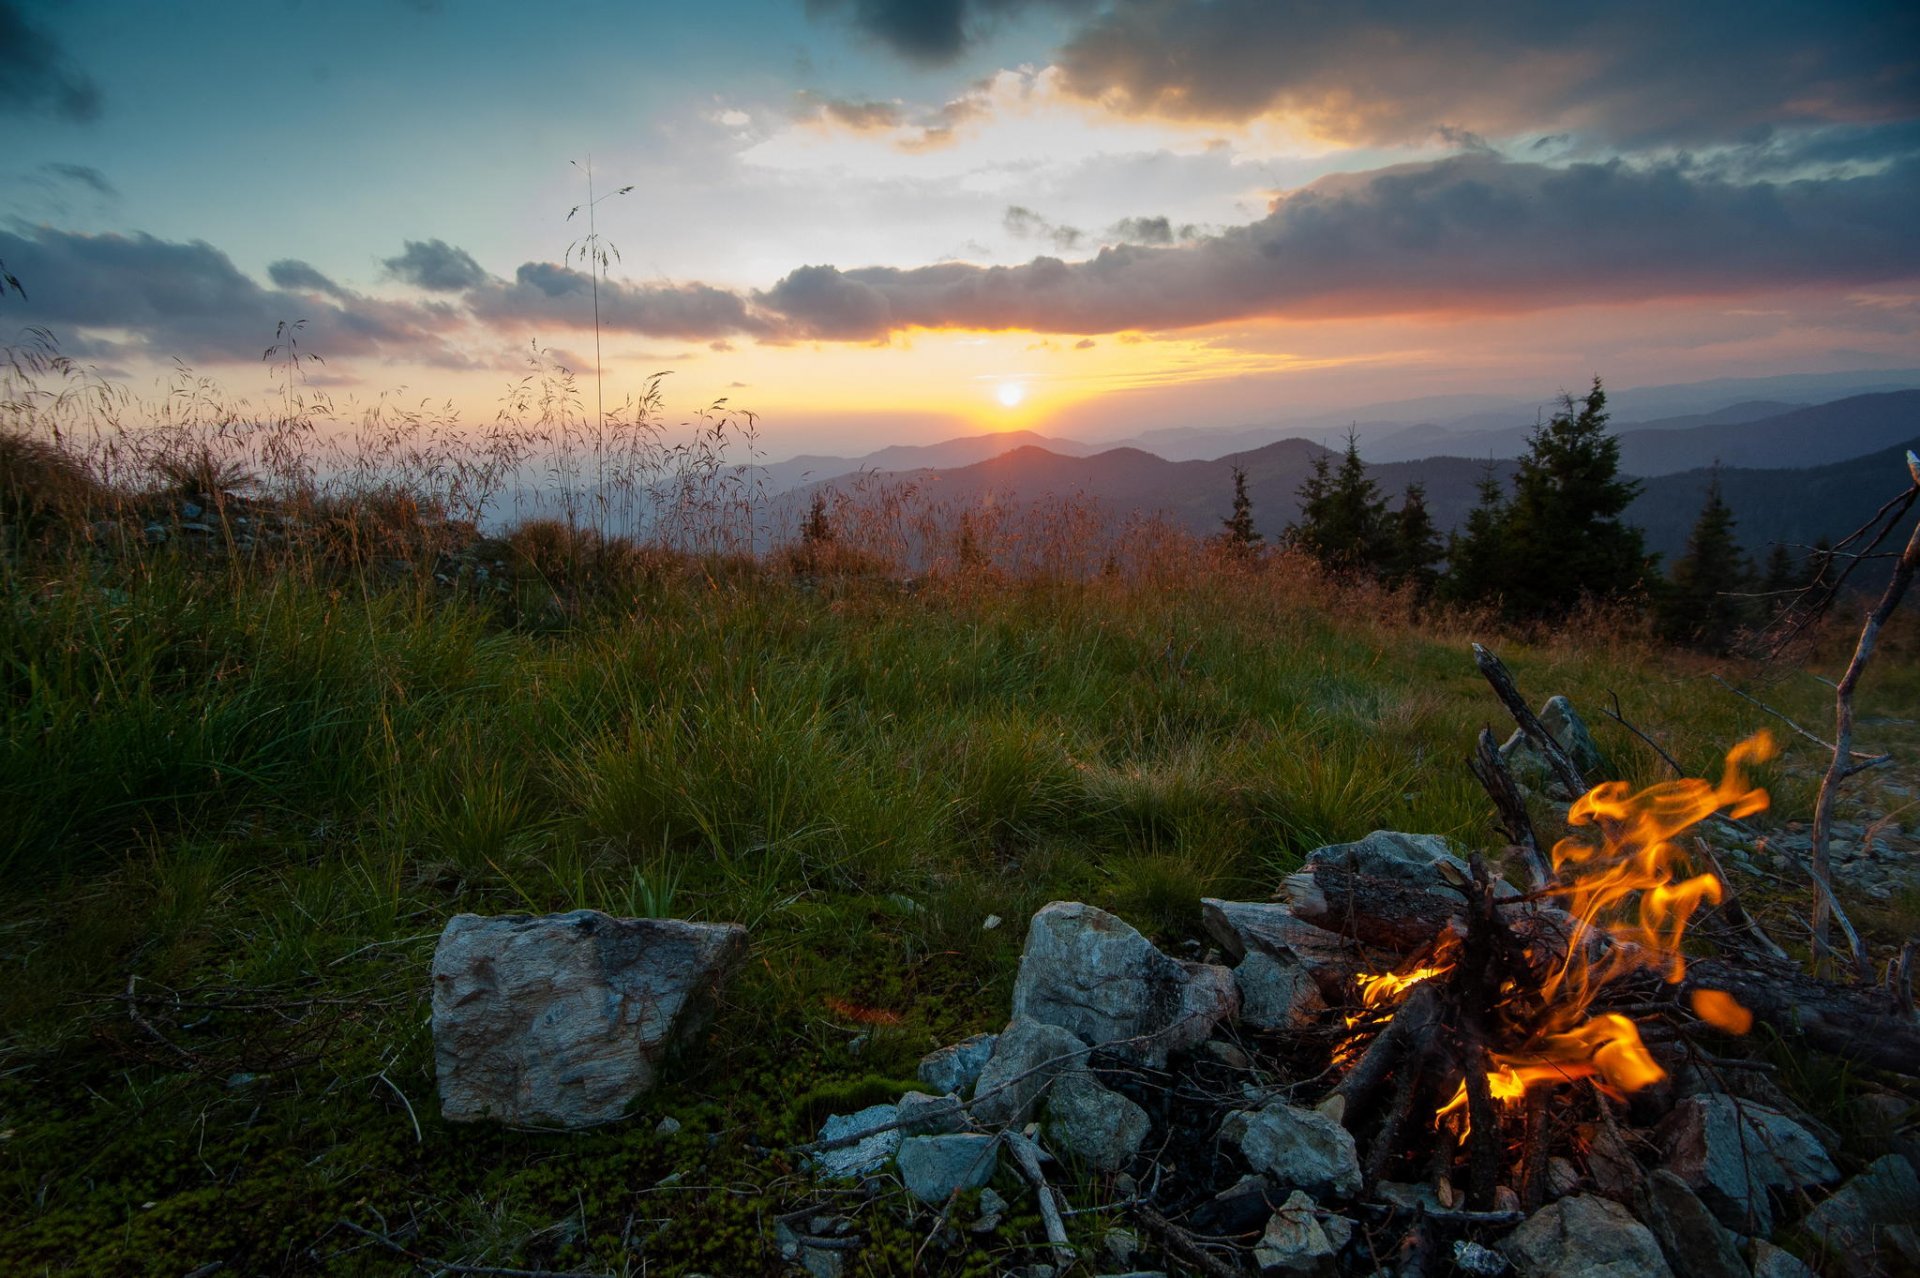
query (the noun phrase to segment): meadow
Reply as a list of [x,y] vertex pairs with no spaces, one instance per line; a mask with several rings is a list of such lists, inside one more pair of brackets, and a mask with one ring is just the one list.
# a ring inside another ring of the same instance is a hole
[[[1333,581],[1292,552],[1232,555],[1142,519],[1115,525],[1068,501],[1042,511],[957,511],[910,492],[832,508],[810,536],[778,535],[731,462],[752,446],[750,422],[717,406],[671,444],[654,390],[618,410],[610,433],[556,374],[533,378],[489,425],[378,406],[347,422],[301,387],[289,352],[282,403],[251,408],[206,393],[138,407],[45,350],[14,354],[0,442],[0,1267],[20,1274],[382,1274],[407,1263],[343,1222],[385,1235],[457,1272],[778,1273],[771,1223],[815,1192],[791,1147],[832,1113],[899,1093],[930,1048],[1002,1023],[1028,914],[1050,899],[1085,899],[1114,910],[1173,951],[1198,941],[1201,895],[1264,899],[1307,850],[1379,828],[1445,833],[1471,849],[1498,846],[1487,802],[1463,762],[1480,727],[1508,728],[1468,654],[1474,639],[1495,645],[1534,701],[1562,691],[1584,709],[1617,774],[1640,784],[1667,775],[1658,757],[1598,711],[1611,697],[1693,775],[1715,775],[1726,746],[1774,720],[1710,680],[1721,673],[1805,724],[1822,725],[1850,639],[1842,624],[1772,667],[1674,653],[1627,611],[1596,607],[1556,628],[1522,631],[1363,583]],[[425,970],[451,914],[578,909],[746,923],[753,948],[709,1034],[626,1124],[569,1136],[448,1125],[435,1104]],[[997,1273],[1044,1254],[1037,1220],[1015,1212],[956,1252],[924,1247],[931,1222],[889,1199],[848,1202],[870,1240],[853,1272]],[[1897,621],[1861,695],[1869,716],[1920,707],[1920,651],[1909,616]],[[1769,822],[1807,819],[1823,752],[1786,733]],[[593,494],[541,520],[489,511],[520,476],[542,472]],[[1781,1076],[1818,1114],[1844,1114],[1841,1073],[1813,1062]],[[1783,939],[1804,941],[1804,884],[1782,882],[1755,895]],[[1899,899],[1856,915],[1882,945],[1911,933],[1920,902]],[[1867,731],[1912,773],[1920,731],[1895,721]],[[624,466],[635,511],[616,537],[602,525]],[[1091,1239],[1113,1222],[1095,1211],[1071,1222]]]

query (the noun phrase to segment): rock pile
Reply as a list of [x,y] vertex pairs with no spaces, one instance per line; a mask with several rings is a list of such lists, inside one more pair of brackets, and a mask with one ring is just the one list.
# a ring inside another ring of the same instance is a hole
[[[1172,959],[1117,917],[1081,902],[1053,902],[1031,919],[1007,1027],[930,1053],[919,1067],[925,1092],[829,1121],[811,1150],[817,1174],[902,1184],[915,1201],[949,1212],[959,1193],[979,1188],[982,1218],[998,1223],[1019,1175],[1039,1198],[1050,1241],[1024,1273],[1043,1276],[1105,1255],[1109,1268],[1145,1272],[1135,1250],[1075,1249],[1063,1224],[1063,1183],[1098,1187],[1080,1207],[1128,1212],[1165,1271],[1331,1277],[1336,1274],[1517,1273],[1526,1278],[1619,1278],[1669,1275],[1744,1278],[1809,1272],[1794,1250],[1818,1264],[1837,1255],[1845,1272],[1894,1274],[1920,1266],[1920,1182],[1898,1152],[1843,1180],[1829,1133],[1756,1074],[1732,1075],[1740,1090],[1668,1053],[1671,1082],[1636,1095],[1631,1109],[1582,1131],[1575,1157],[1554,1157],[1530,1213],[1508,1189],[1492,1211],[1468,1211],[1443,1169],[1423,1183],[1394,1182],[1361,1162],[1327,1056],[1344,1032],[1356,972],[1389,970],[1397,957],[1301,917],[1292,903],[1206,900],[1203,918],[1218,948],[1205,963]],[[1385,878],[1438,899],[1455,894],[1465,865],[1443,839],[1380,831],[1357,843],[1320,849],[1308,861]],[[828,1253],[801,1249],[791,1257],[819,1274]],[[1034,1155],[1058,1160],[1050,1179]]]

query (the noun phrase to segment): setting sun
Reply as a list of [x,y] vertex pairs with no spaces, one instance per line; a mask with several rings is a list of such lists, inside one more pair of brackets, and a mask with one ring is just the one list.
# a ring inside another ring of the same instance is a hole
[[1024,399],[1026,395],[1026,389],[1023,384],[1016,382],[1003,382],[996,388],[995,395],[999,403],[1006,408],[1012,408],[1018,406]]

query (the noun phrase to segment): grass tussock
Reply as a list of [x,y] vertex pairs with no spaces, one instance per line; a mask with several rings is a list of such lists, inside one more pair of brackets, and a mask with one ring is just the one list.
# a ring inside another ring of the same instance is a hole
[[[559,375],[523,386],[497,422],[460,440],[447,421],[376,406],[343,456],[321,441],[331,417],[291,386],[277,416],[250,416],[194,384],[142,430],[115,427],[121,404],[45,353],[15,359],[0,425],[0,1173],[0,1266],[16,1272],[187,1273],[218,1259],[233,1273],[362,1274],[380,1267],[337,1222],[386,1223],[422,1252],[465,1265],[640,1272],[772,1272],[762,1224],[798,1191],[781,1148],[860,1096],[894,1094],[924,1050],[1002,1021],[1027,915],[1050,898],[1105,904],[1170,944],[1197,938],[1201,895],[1266,896],[1312,847],[1390,826],[1494,847],[1488,811],[1460,760],[1496,710],[1465,651],[1492,623],[1370,585],[1335,583],[1293,555],[1227,556],[1148,520],[1114,521],[1075,501],[1045,512],[953,511],[897,488],[821,505],[783,535],[731,463],[735,441],[706,418],[677,454],[656,441],[658,397],[609,415],[625,431],[593,436]],[[568,1138],[452,1127],[438,1120],[423,999],[432,941],[452,913],[578,909],[747,922],[754,952],[697,1059],[643,1106],[681,1119],[680,1135],[654,1135],[651,1121]],[[1567,692],[1585,709],[1617,773],[1640,783],[1662,776],[1659,760],[1596,711],[1611,695],[1687,767],[1703,773],[1767,716],[1704,679],[1732,667],[1669,653],[1616,619],[1595,615],[1559,635],[1495,635],[1525,689]],[[630,487],[576,491],[517,521],[489,520],[517,476],[542,466],[559,482],[626,469]],[[1910,633],[1893,632],[1874,675],[1876,698],[1920,704],[1920,668]],[[1815,722],[1828,691],[1801,673],[1738,668],[1784,710]],[[1810,808],[1814,748],[1793,739],[1770,782],[1788,815]],[[875,1272],[904,1271],[921,1239],[878,1210],[865,1221]],[[1019,1221],[942,1264],[953,1273],[999,1271],[1026,1253]],[[1876,930],[1912,924],[1911,901],[1869,917]],[[648,1190],[680,1175],[672,1205]]]

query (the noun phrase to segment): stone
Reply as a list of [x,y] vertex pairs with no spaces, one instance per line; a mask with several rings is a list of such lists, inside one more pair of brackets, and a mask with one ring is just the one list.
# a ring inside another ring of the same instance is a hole
[[943,1205],[956,1191],[985,1188],[997,1166],[997,1139],[981,1132],[938,1135],[906,1137],[899,1142],[896,1164],[903,1184],[915,1198],[929,1205]]
[[1055,1079],[1047,1098],[1048,1132],[1056,1149],[1071,1155],[1100,1172],[1116,1172],[1131,1162],[1151,1132],[1151,1121],[1146,1111],[1132,1100],[1103,1086],[1088,1070],[1072,1070]]
[[[1457,902],[1467,899],[1457,884],[1472,881],[1468,863],[1454,852],[1450,843],[1444,836],[1376,830],[1357,842],[1324,846],[1306,856],[1307,869],[1323,865],[1374,878],[1389,879],[1424,891],[1444,893]],[[1517,895],[1517,890],[1503,883],[1496,883],[1496,895]]]
[[860,1139],[852,1145],[819,1152],[810,1157],[818,1175],[827,1178],[854,1178],[868,1175],[881,1169],[895,1154],[903,1139],[901,1130],[894,1125],[900,1116],[895,1105],[882,1104],[869,1107],[850,1115],[834,1115],[827,1119],[818,1136],[822,1142],[860,1135]]
[[1748,1278],[1748,1270],[1730,1233],[1725,1229],[1682,1179],[1667,1169],[1658,1169],[1649,1176],[1640,1216],[1653,1233],[1674,1272],[1687,1278]]
[[1688,1097],[1680,1101],[1656,1132],[1667,1154],[1667,1164],[1699,1197],[1723,1224],[1737,1232],[1765,1236],[1772,1232],[1773,1218],[1768,1191],[1834,1183],[1840,1175],[1816,1137],[1799,1123],[1775,1109],[1721,1094]]
[[1207,931],[1230,960],[1240,964],[1249,953],[1265,953],[1284,961],[1297,962],[1311,974],[1326,998],[1338,998],[1358,971],[1388,971],[1398,965],[1398,956],[1372,950],[1348,938],[1299,919],[1286,904],[1274,902],[1234,902],[1211,898],[1202,898],[1202,919]]
[[975,1121],[990,1127],[1023,1123],[1055,1075],[1082,1064],[1089,1050],[1081,1040],[1064,1028],[1027,1019],[1015,1019],[997,1038],[994,1050],[978,1078],[972,1111]]
[[997,1036],[990,1033],[979,1033],[955,1044],[937,1049],[923,1057],[918,1067],[918,1078],[936,1094],[965,1095],[977,1080],[982,1069],[992,1054]]
[[968,1228],[970,1232],[984,1234],[993,1232],[999,1228],[1009,1208],[1009,1203],[996,1191],[990,1188],[982,1189],[978,1204],[980,1215]]
[[1752,1266],[1752,1278],[1817,1278],[1813,1270],[1795,1255],[1763,1239],[1756,1239],[1753,1243]]
[[1563,1157],[1553,1156],[1548,1159],[1546,1172],[1549,1197],[1555,1198],[1565,1197],[1576,1192],[1581,1185],[1582,1177],[1571,1161]]
[[1318,1196],[1354,1197],[1363,1184],[1354,1141],[1350,1133],[1328,1116],[1273,1100],[1256,1110],[1231,1112],[1221,1125],[1221,1139],[1237,1148],[1250,1167],[1273,1178],[1280,1186],[1302,1188]]
[[1102,1239],[1102,1251],[1110,1262],[1123,1269],[1131,1268],[1140,1249],[1139,1237],[1131,1230],[1119,1227],[1112,1227],[1107,1230]]
[[1911,1164],[1901,1155],[1886,1155],[1846,1181],[1840,1189],[1806,1216],[1799,1227],[1835,1256],[1845,1257],[1863,1273],[1920,1272],[1920,1180]]
[[1494,1278],[1507,1272],[1510,1267],[1506,1259],[1499,1252],[1471,1240],[1460,1239],[1455,1241],[1453,1248],[1453,1259],[1456,1270],[1473,1278]]
[[1064,1028],[1090,1046],[1107,1048],[1124,1057],[1156,1068],[1165,1064],[1169,1053],[1196,1046],[1209,1038],[1215,1026],[1238,1013],[1238,996],[1228,968],[1176,960],[1162,953],[1130,925],[1101,909],[1079,902],[1053,902],[1036,913],[1031,921],[1013,993],[1012,1016]]
[[1316,1216],[1316,1204],[1308,1194],[1296,1189],[1270,1217],[1260,1241],[1255,1248],[1254,1257],[1263,1275],[1290,1278],[1320,1278],[1333,1272],[1337,1250]]
[[443,930],[432,963],[432,1027],[438,1088],[444,1117],[455,1122],[493,1119],[515,1125],[581,1127],[617,1120],[657,1079],[663,1059],[709,1017],[719,985],[746,952],[747,932],[738,926],[655,919],[617,919],[595,910],[543,916],[455,915]]
[[1524,1278],[1674,1278],[1652,1233],[1619,1204],[1593,1195],[1575,1195],[1546,1206],[1522,1223],[1499,1247]]
[[1279,1031],[1303,1028],[1312,1024],[1327,1010],[1328,1004],[1308,969],[1296,958],[1282,959],[1263,951],[1248,952],[1233,970],[1233,979],[1240,997],[1240,1016],[1242,1023],[1260,1030]]
[[[1605,762],[1585,723],[1566,697],[1556,694],[1541,706],[1538,716],[1549,734],[1569,756],[1590,784],[1605,767]],[[1542,756],[1520,731],[1516,730],[1500,748],[1500,754],[1519,783],[1532,789],[1543,789],[1563,799],[1570,799]]]
[[908,1091],[897,1103],[898,1114],[903,1124],[901,1131],[907,1135],[944,1133],[963,1130],[967,1123],[962,1103],[957,1095],[932,1096],[916,1091]]

